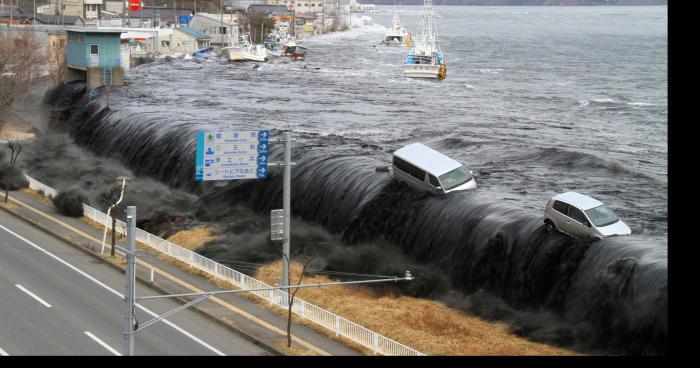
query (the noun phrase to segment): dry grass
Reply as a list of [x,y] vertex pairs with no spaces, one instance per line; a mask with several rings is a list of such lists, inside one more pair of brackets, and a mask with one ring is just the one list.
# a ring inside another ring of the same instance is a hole
[[19,190],[21,192],[28,195],[33,198],[48,206],[53,207],[54,207],[54,205],[51,199],[39,193],[39,192],[32,189],[27,188],[23,188]]
[[35,134],[31,132],[32,128],[31,123],[26,122],[10,121],[6,121],[0,128],[0,140],[29,139],[34,138]]
[[[450,308],[439,302],[409,297],[378,296],[366,287],[332,286],[330,287],[301,289],[296,296],[415,349],[429,355],[578,355],[572,351],[529,341],[509,333],[506,325],[499,323],[491,323]],[[205,277],[224,289],[238,289],[238,287],[154,250],[139,243],[139,247],[163,260],[180,267],[187,272]],[[197,247],[197,240],[212,237],[206,227],[179,232],[168,239],[173,242],[188,247]],[[345,338],[337,338],[333,332],[307,320],[294,316],[295,322],[314,329],[367,355],[374,354],[371,350]],[[272,286],[281,273],[281,262],[276,262],[262,266],[254,277]],[[287,310],[270,304],[267,300],[249,293],[243,295],[282,316],[287,317]],[[303,284],[328,282],[333,280],[322,276],[304,276]],[[291,263],[290,268],[290,280],[296,284],[301,268],[301,264]],[[314,353],[294,348],[286,349],[286,343],[275,347],[294,355],[308,355]],[[83,221],[99,229],[104,227],[83,216]],[[201,240],[200,246],[208,240]]]
[[165,239],[180,246],[190,250],[195,251],[207,242],[221,238],[213,235],[209,227],[201,227],[180,231]]
[[[424,353],[430,355],[577,355],[575,352],[543,344],[532,342],[509,333],[505,324],[487,322],[480,319],[450,308],[439,302],[409,297],[376,297],[372,291],[362,287],[333,286],[329,287],[301,289],[297,294],[298,297]],[[281,274],[281,262],[277,262],[261,267],[255,277],[267,283],[272,283]],[[328,282],[333,280],[320,276],[304,276],[303,284]],[[301,270],[301,265],[293,263],[290,267],[290,280],[297,281]]]

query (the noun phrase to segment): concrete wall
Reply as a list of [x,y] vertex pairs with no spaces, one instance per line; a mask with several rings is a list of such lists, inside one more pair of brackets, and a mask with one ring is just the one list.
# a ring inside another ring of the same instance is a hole
[[64,76],[64,81],[65,83],[69,83],[74,81],[79,80],[83,81],[86,80],[86,75],[85,71],[71,68],[66,68]]
[[[88,89],[90,89],[102,86],[105,84],[109,84],[109,78],[107,75],[107,79],[108,80],[104,81],[105,76],[103,73],[103,68],[99,67],[92,68],[88,68],[86,75],[86,84]],[[120,86],[124,84],[124,74],[123,69],[119,68],[112,68],[112,85]]]

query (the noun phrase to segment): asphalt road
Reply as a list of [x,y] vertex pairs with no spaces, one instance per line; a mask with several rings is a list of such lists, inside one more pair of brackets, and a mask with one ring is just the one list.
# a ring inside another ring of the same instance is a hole
[[[0,211],[0,355],[115,355],[124,354],[123,326],[124,322],[124,274],[100,261],[27,224],[4,211]],[[136,355],[270,355],[268,351],[190,310],[184,310],[137,333],[134,346]],[[173,300],[159,299],[138,303],[136,318],[142,324],[154,317],[152,313],[161,314],[180,305]],[[136,296],[157,295],[156,291],[137,283]]]

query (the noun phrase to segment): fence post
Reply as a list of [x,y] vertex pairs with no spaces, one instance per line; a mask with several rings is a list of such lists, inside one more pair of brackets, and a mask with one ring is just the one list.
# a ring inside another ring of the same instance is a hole
[[339,335],[340,323],[339,316],[336,315],[335,320],[335,332],[337,338]]
[[377,333],[373,333],[373,349],[376,356],[378,354],[379,346],[378,335]]

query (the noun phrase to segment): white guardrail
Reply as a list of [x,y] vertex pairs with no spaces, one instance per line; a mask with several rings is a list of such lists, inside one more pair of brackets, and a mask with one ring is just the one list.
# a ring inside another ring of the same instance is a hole
[[[303,300],[296,297],[291,311],[297,315],[320,325],[334,332],[336,337],[342,336],[371,349],[375,354],[405,356],[421,356],[425,355],[413,349]],[[136,233],[136,240],[215,277],[229,282],[242,289],[270,288],[271,286],[173,243],[137,228]],[[252,293],[281,308],[288,309],[288,294],[280,290],[270,290],[268,291],[256,291]],[[111,219],[104,213],[83,203],[84,215],[89,218],[111,229]],[[25,174],[31,189],[41,190],[48,196],[55,196],[57,192]],[[115,231],[125,234],[127,224],[117,219]]]
[[57,191],[34,179],[26,174],[24,174],[25,179],[29,182],[29,188],[38,191],[43,192],[46,197],[54,198],[58,193]]

